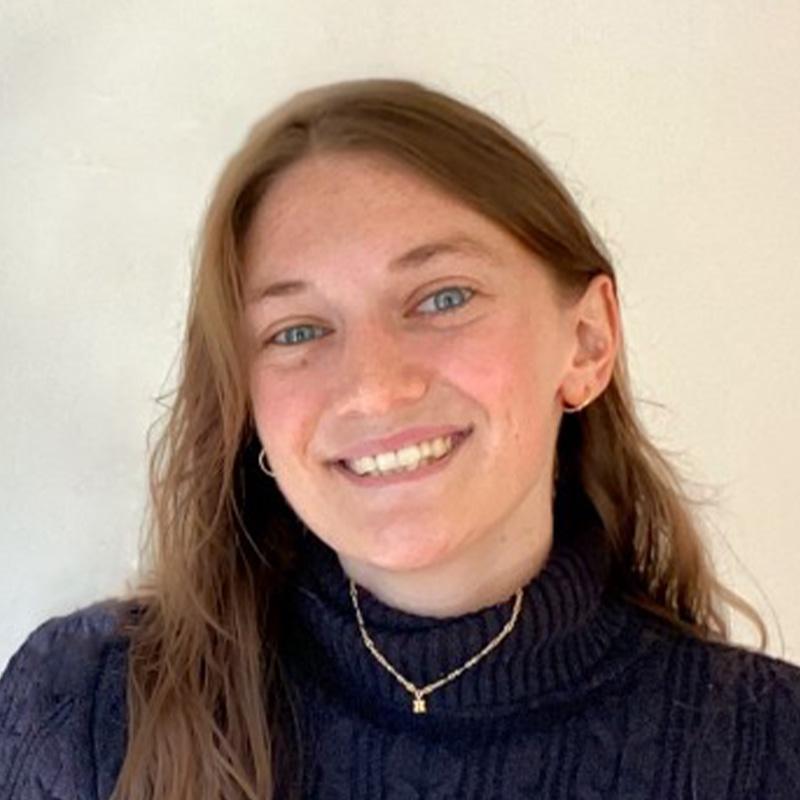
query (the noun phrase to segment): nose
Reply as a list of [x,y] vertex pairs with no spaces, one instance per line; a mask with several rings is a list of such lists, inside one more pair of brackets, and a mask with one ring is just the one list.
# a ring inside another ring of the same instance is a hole
[[334,400],[336,416],[360,416],[377,418],[390,415],[396,407],[413,403],[423,396],[429,383],[427,369],[420,359],[421,353],[411,348],[401,332],[380,321],[367,321],[351,329],[345,337],[342,361],[337,372],[337,389]]

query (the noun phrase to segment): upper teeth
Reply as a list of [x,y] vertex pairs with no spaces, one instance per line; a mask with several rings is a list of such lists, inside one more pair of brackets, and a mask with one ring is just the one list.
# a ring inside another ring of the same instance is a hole
[[358,474],[377,471],[382,472],[398,468],[416,466],[423,458],[437,458],[446,454],[453,446],[454,435],[449,436],[436,438],[405,447],[399,450],[380,453],[373,456],[365,456],[357,459],[344,461],[347,467]]

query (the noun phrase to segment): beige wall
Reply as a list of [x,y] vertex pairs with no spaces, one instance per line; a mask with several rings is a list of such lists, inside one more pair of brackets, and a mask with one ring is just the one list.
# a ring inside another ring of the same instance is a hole
[[[706,510],[722,575],[768,616],[774,653],[800,662],[800,536],[799,403],[800,206],[800,4],[793,2],[594,0],[578,1],[348,0],[141,2],[4,0],[0,9],[0,399],[0,602],[0,667],[35,623],[120,590],[133,562],[143,506],[145,434],[179,345],[191,245],[205,199],[220,166],[255,117],[289,92],[318,82],[371,75],[401,75],[426,81],[490,110],[535,143],[563,176],[616,257],[634,385],[649,429],[717,503]],[[780,621],[786,646],[777,639],[775,619]]]

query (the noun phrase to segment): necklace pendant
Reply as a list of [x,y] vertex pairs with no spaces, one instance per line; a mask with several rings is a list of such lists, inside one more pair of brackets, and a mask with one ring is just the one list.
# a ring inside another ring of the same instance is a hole
[[421,697],[415,697],[413,700],[413,712],[416,714],[423,713],[427,713],[426,703],[425,699]]

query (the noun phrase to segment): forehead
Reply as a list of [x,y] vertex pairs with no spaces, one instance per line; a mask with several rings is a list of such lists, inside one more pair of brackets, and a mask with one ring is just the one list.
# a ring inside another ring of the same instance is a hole
[[395,250],[410,238],[425,239],[441,233],[444,228],[457,228],[490,244],[513,239],[503,229],[477,210],[411,168],[384,155],[371,153],[328,153],[309,156],[294,164],[279,175],[257,206],[245,240],[245,259],[266,253],[278,257],[327,246],[369,243],[375,247],[382,241],[389,250]]
[[410,194],[427,195],[431,201],[454,203],[458,201],[431,179],[425,177],[409,165],[384,153],[352,151],[348,152],[324,152],[306,156],[280,172],[261,202],[273,210],[287,206],[307,205],[319,200],[323,202],[347,196],[355,186],[364,193],[363,197],[365,201],[381,199],[385,202],[401,199]]

